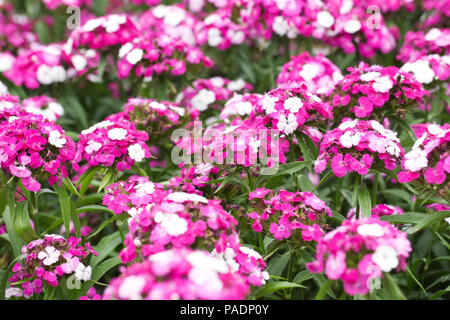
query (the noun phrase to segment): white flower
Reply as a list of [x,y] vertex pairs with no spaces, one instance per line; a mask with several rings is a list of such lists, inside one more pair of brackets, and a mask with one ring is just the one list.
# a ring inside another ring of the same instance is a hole
[[302,69],[299,73],[299,74],[304,80],[309,81],[310,81],[316,77],[319,73],[321,69],[321,66],[315,63],[311,63],[307,64],[302,65]]
[[188,201],[206,203],[208,203],[208,201],[205,197],[195,194],[191,194],[183,192],[174,192],[170,194],[169,194],[167,198],[167,199],[175,202],[182,203]]
[[61,66],[54,66],[51,70],[52,83],[53,82],[64,82],[66,79],[67,78],[65,69]]
[[126,59],[128,62],[134,65],[140,61],[143,57],[143,50],[138,48],[136,48],[127,54]]
[[87,267],[82,263],[80,262],[77,266],[76,270],[75,271],[75,278],[80,281],[87,281],[91,279],[92,270],[91,266],[87,266]]
[[346,121],[341,124],[340,124],[338,128],[341,130],[345,130],[349,128],[354,128],[356,125],[358,121],[356,118],[355,120],[351,121]]
[[133,48],[133,44],[129,42],[128,42],[120,48],[118,56],[121,58],[125,57]]
[[384,232],[382,228],[379,224],[363,224],[359,226],[358,225],[357,231],[360,235],[365,236],[367,236],[380,237],[384,235]]
[[22,297],[24,295],[22,290],[18,288],[12,287],[5,290],[5,298],[8,299],[12,297]]
[[275,104],[278,100],[278,98],[269,95],[265,95],[262,101],[262,107],[266,112],[266,114],[270,114],[277,111],[275,109]]
[[421,82],[422,83],[427,84],[431,83],[434,79],[435,78],[435,74],[428,61],[424,60],[418,60],[414,62],[412,62],[406,63],[406,64],[402,66],[401,70],[408,72],[412,74],[413,74],[417,81]]
[[425,40],[428,41],[434,41],[438,39],[441,36],[442,32],[440,29],[436,28],[433,28],[429,30],[425,36]]
[[283,132],[288,135],[292,133],[297,129],[298,125],[297,120],[294,114],[292,113],[291,112],[287,118],[283,115],[280,115],[280,117],[277,124],[277,128],[281,131],[285,131]]
[[212,47],[217,47],[223,40],[220,30],[216,28],[212,28],[208,30],[208,45]]
[[85,149],[85,152],[88,154],[92,154],[92,153],[97,151],[101,148],[102,144],[93,140],[90,140],[88,143],[88,144]]
[[103,22],[103,26],[105,29],[107,33],[112,33],[118,31],[121,24],[124,24],[126,21],[126,17],[122,15],[118,15],[114,14],[107,17],[106,21]]
[[320,11],[317,15],[317,21],[320,26],[324,28],[329,28],[334,24],[335,20],[333,16],[327,11]]
[[122,128],[114,128],[108,131],[108,137],[112,140],[124,140],[127,134],[127,130]]
[[48,109],[49,109],[54,113],[57,115],[62,116],[64,114],[64,110],[60,103],[54,102],[50,102],[48,105]]
[[288,32],[289,28],[288,22],[281,16],[277,16],[274,20],[272,26],[273,30],[279,35],[282,36],[286,34]]
[[357,32],[361,29],[361,25],[360,21],[355,19],[356,20],[349,20],[345,25],[344,30],[348,33],[353,34]]
[[165,230],[166,230],[169,235],[176,237],[186,233],[188,229],[188,224],[186,220],[182,218],[175,214],[167,214],[163,216],[161,223],[161,227]]
[[[7,87],[0,81],[0,96],[3,95],[5,95],[8,91]],[[1,109],[1,105],[0,107]]]
[[250,102],[246,101],[246,102],[239,103],[236,105],[238,114],[242,116],[249,114],[250,114],[253,108],[252,104]]
[[128,153],[131,159],[135,160],[137,162],[141,162],[145,157],[145,152],[143,148],[138,144],[133,144],[128,147]]
[[339,140],[342,146],[343,146],[346,148],[350,148],[354,146],[358,145],[361,139],[361,134],[358,132],[357,131],[354,135],[352,132],[348,131],[341,136]]
[[54,130],[50,132],[48,138],[49,143],[57,147],[57,148],[61,148],[65,145],[66,141],[66,139],[62,137],[60,132],[56,130]]
[[11,55],[7,54],[0,53],[0,72],[5,72],[11,69],[13,65],[14,59]]
[[118,293],[119,298],[124,299],[135,300],[139,300],[143,299],[141,294],[142,290],[145,286],[146,282],[145,278],[142,276],[136,276],[132,275],[125,278],[121,284],[119,288]]
[[245,81],[242,79],[238,79],[234,81],[230,81],[227,86],[228,89],[232,91],[237,91],[242,90],[245,86]]
[[393,248],[389,246],[385,245],[382,245],[378,246],[372,257],[373,262],[379,266],[382,271],[387,272],[388,272],[397,267],[399,263],[399,260],[397,256],[397,251]]
[[194,108],[200,111],[204,111],[207,109],[208,105],[214,102],[215,102],[216,98],[215,97],[215,93],[212,91],[207,89],[203,89],[199,91],[197,95],[196,95],[192,98],[191,102]]
[[285,110],[289,110],[294,113],[298,112],[303,106],[303,103],[301,99],[297,97],[291,97],[285,100],[283,105]]
[[136,185],[135,190],[136,188],[137,193],[141,195],[146,194],[153,194],[155,190],[155,186],[153,182],[149,181],[147,182]]
[[81,55],[74,55],[73,57],[72,55],[71,61],[74,66],[74,67],[77,71],[81,71],[82,70],[87,66],[87,62],[86,58]]
[[420,149],[413,149],[405,155],[405,160],[404,165],[405,169],[409,170],[413,172],[416,172],[428,166],[428,161],[426,152]]
[[387,76],[383,76],[383,77],[376,78],[375,81],[372,86],[375,91],[378,92],[385,93],[389,91],[393,86],[393,83],[391,79]]
[[36,74],[37,79],[41,84],[48,85],[52,83],[53,81],[52,68],[47,65],[44,64],[39,67]]
[[365,81],[367,82],[372,81],[379,77],[380,77],[381,74],[379,72],[375,71],[371,71],[361,75],[360,78],[360,80]]
[[342,3],[341,7],[339,12],[340,12],[341,15],[344,15],[350,12],[353,7],[353,0],[343,0]]
[[83,31],[90,32],[94,30],[98,27],[101,26],[104,20],[104,17],[100,17],[102,18],[97,18],[89,20],[83,25]]
[[60,252],[59,250],[56,250],[56,248],[52,246],[47,246],[45,249],[45,251],[40,251],[38,255],[38,259],[43,260],[43,264],[47,266],[49,266],[55,263],[59,260]]

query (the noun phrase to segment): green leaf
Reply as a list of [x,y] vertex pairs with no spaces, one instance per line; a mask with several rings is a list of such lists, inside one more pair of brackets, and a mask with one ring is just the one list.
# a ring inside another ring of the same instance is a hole
[[25,243],[17,233],[14,228],[13,223],[13,218],[10,212],[11,207],[7,206],[4,211],[3,215],[4,221],[5,222],[8,233],[8,238],[12,248],[13,249],[14,257],[15,258],[19,257],[21,254],[21,249],[22,247]]
[[383,287],[385,290],[389,298],[393,300],[406,300],[406,298],[401,290],[398,286],[396,282],[392,277],[390,274],[385,272],[383,275],[382,280]]
[[103,189],[104,188],[110,184],[110,183],[113,179],[114,172],[112,169],[108,169],[107,173],[106,174],[101,182],[99,187],[97,191],[97,193],[100,193]]
[[65,189],[61,187],[56,183],[53,187],[56,192],[58,195],[58,197],[60,205],[62,217],[64,224],[66,235],[68,238],[70,231],[70,221],[72,213],[71,201]]
[[361,217],[365,217],[367,218],[371,216],[371,201],[370,194],[365,184],[362,184],[359,188],[358,196],[358,200],[360,209]]
[[92,273],[91,280],[84,283],[80,291],[78,298],[81,296],[85,295],[86,293],[92,285],[96,282],[107,272],[122,263],[119,257],[114,257],[107,260],[106,260],[100,264],[95,268],[94,269]]
[[14,228],[19,236],[27,243],[31,241],[39,238],[39,237],[34,230],[30,222],[31,220],[29,216],[28,203],[27,201],[23,201],[17,204],[16,203],[14,222]]
[[407,213],[397,215],[385,216],[379,218],[382,220],[387,221],[393,223],[411,223],[416,224],[420,222],[428,216],[427,214],[412,212],[405,212]]
[[93,178],[97,172],[98,168],[99,167],[92,167],[83,173],[78,182],[78,185],[81,185],[80,190],[80,196],[84,195],[87,190],[89,187]]
[[88,205],[76,209],[77,214],[80,214],[86,212],[95,212],[99,211],[101,212],[114,213],[106,207],[101,205]]
[[291,256],[290,251],[286,252],[280,256],[273,258],[269,263],[267,268],[267,272],[271,275],[277,276],[281,276],[288,263]]
[[448,217],[450,217],[450,211],[442,211],[431,214],[430,214],[413,227],[406,232],[409,234],[413,234],[423,229],[428,226],[444,219]]
[[314,186],[310,179],[303,175],[299,175],[298,178],[299,183],[300,187],[303,192],[308,191],[306,192],[311,192],[314,190]]
[[86,240],[88,240],[92,238],[98,234],[106,227],[110,224],[119,219],[122,219],[122,216],[120,215],[114,215],[114,216],[105,221],[99,226],[95,232],[90,235],[89,236]]
[[106,258],[107,258],[110,253],[121,243],[122,243],[122,239],[119,231],[115,232],[102,238],[99,243],[95,246],[94,245],[94,250],[98,252],[98,256],[92,256],[90,263],[91,267],[93,268],[95,267]]
[[259,290],[255,292],[255,296],[258,298],[270,293],[285,289],[294,288],[308,288],[304,286],[296,283],[285,281],[272,281],[274,282],[270,282],[265,285]]
[[70,192],[70,193],[79,197],[79,195],[78,191],[74,185],[73,184],[71,180],[66,177],[62,180],[64,187]]

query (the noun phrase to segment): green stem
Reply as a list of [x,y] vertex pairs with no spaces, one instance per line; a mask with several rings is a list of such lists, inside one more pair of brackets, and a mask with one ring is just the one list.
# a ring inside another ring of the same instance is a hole
[[333,283],[333,281],[329,279],[327,279],[322,286],[314,299],[315,300],[323,300],[326,294],[331,287]]

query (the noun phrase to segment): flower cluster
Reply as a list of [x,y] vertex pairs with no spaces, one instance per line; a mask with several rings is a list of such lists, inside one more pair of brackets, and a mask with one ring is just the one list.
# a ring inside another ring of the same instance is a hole
[[206,251],[181,248],[157,253],[150,256],[144,262],[126,267],[121,267],[121,275],[110,282],[103,295],[103,299],[138,300],[176,300],[181,299],[185,300],[202,299],[224,300],[244,299],[249,292],[249,287],[243,278],[238,274],[232,271],[222,258],[215,257]]
[[191,112],[195,115],[208,109],[218,109],[235,94],[239,92],[247,92],[251,90],[252,86],[241,79],[231,80],[221,77],[215,77],[207,79],[196,79],[191,86],[186,87],[177,97],[177,101],[178,101],[192,110]]
[[240,94],[236,93],[228,100],[227,100],[224,106],[221,110],[220,114],[220,118],[224,120],[227,119],[231,119],[235,117],[233,116],[238,116],[242,117],[250,115],[254,111],[254,106],[258,105],[259,102],[263,95],[255,93],[248,93]]
[[324,235],[317,245],[315,260],[307,265],[308,270],[313,273],[325,273],[330,280],[342,280],[345,292],[350,295],[366,294],[370,291],[373,279],[382,278],[384,272],[389,272],[394,269],[398,270],[405,270],[407,259],[411,250],[411,245],[405,233],[397,229],[387,222],[381,220],[377,217],[371,217],[344,221],[340,227]]
[[414,75],[417,80],[425,85],[431,83],[436,80],[443,81],[447,81],[450,77],[450,55],[441,56],[433,54],[431,55],[423,56],[415,60],[411,60],[402,66],[401,70],[408,72]]
[[31,97],[23,100],[22,103],[25,111],[34,114],[39,114],[50,121],[54,122],[60,117],[64,114],[64,110],[62,106],[58,103],[56,99],[46,96],[34,96],[36,97]]
[[331,159],[331,168],[334,174],[338,177],[343,177],[349,172],[356,172],[361,175],[366,175],[371,167],[378,160],[384,163],[386,170],[394,170],[404,153],[396,133],[386,128],[375,120],[364,121],[355,119],[342,122],[339,127],[326,133],[320,145],[320,153],[315,163],[314,170],[318,173],[323,172]]
[[[264,229],[269,231],[278,240],[291,239],[294,243],[299,243],[302,238],[305,241],[318,241],[324,233],[320,225],[324,225],[323,218],[326,216],[332,217],[331,209],[323,201],[313,194],[308,192],[289,192],[285,190],[281,190],[277,192],[271,192],[271,190],[263,188],[259,188],[249,194],[249,199],[256,203],[252,207],[257,208],[260,212],[253,211],[247,215],[253,222],[252,227],[256,232],[260,232]],[[299,233],[295,230],[301,230],[301,239]]]
[[[33,240],[22,248],[23,257],[20,263],[16,263],[12,270],[15,274],[8,280],[11,284],[11,288],[7,289],[7,295],[12,296],[21,296],[28,298],[36,294],[40,294],[45,286],[57,287],[62,279],[66,278],[70,275],[74,275],[76,280],[81,281],[86,281],[90,280],[92,271],[91,267],[85,265],[87,256],[91,253],[97,255],[88,242],[84,245],[79,245],[81,240],[74,237],[66,239],[58,235],[46,235],[43,239]],[[14,284],[20,281],[20,286]]]
[[350,111],[358,118],[369,118],[378,109],[377,113],[381,113],[383,119],[386,114],[392,113],[396,114],[410,105],[422,102],[422,98],[428,93],[416,79],[409,73],[402,71],[395,67],[369,66],[362,61],[357,68],[348,68],[350,73],[337,85],[335,93],[330,96],[335,111],[339,109],[335,107],[346,107],[344,113]]
[[340,69],[322,54],[316,56],[312,56],[307,52],[302,53],[302,54],[292,57],[289,62],[283,65],[282,69],[277,78],[277,84],[281,87],[294,88],[306,84],[308,92],[312,94],[323,94],[327,95],[332,92],[337,82],[343,79]]
[[74,161],[75,161],[74,167],[78,169],[81,161],[86,160],[89,166],[95,166],[100,165],[109,167],[114,166],[120,171],[127,170],[131,168],[136,162],[140,162],[150,157],[150,151],[145,142],[148,140],[148,134],[135,128],[134,124],[122,118],[112,115],[103,121],[81,132]]
[[268,118],[265,122],[271,123],[271,128],[276,128],[287,135],[294,133],[297,129],[301,129],[304,125],[313,123],[316,125],[323,123],[332,119],[332,108],[329,104],[324,102],[316,95],[308,93],[305,84],[300,87],[287,89],[288,88],[280,88],[274,89],[265,94],[263,98],[260,99],[258,105],[254,108],[254,116],[262,115]]
[[197,47],[191,47],[181,39],[173,38],[166,34],[163,34],[156,37],[144,37],[129,39],[133,41],[126,42],[120,49],[118,56],[118,63],[117,65],[119,78],[123,79],[128,77],[133,69],[136,76],[142,77],[146,80],[151,80],[152,76],[166,73],[171,76],[179,76],[185,74],[189,68],[195,68],[200,65],[210,68],[213,64],[213,60],[203,54],[203,52]]
[[[379,217],[393,215],[404,214],[404,212],[402,208],[401,207],[387,204],[377,204],[372,208],[371,212],[371,216],[374,217]],[[355,217],[355,209],[352,209],[348,212],[347,217],[349,219],[354,219]]]
[[7,173],[20,179],[25,188],[31,191],[39,191],[41,188],[41,182],[48,178],[48,184],[52,185],[63,178],[68,176],[67,168],[71,163],[75,154],[75,144],[70,137],[66,136],[61,127],[45,119],[40,115],[36,115],[24,112],[22,112],[16,115],[13,115],[0,123],[0,167]]
[[427,183],[432,184],[441,184],[445,182],[450,171],[450,153],[448,147],[450,139],[450,125],[446,124],[442,126],[435,124],[420,124],[412,126],[418,138],[409,152],[405,154],[402,164],[402,170],[398,174],[398,180],[403,183],[418,179],[423,175]]
[[75,50],[81,47],[93,49],[107,50],[113,47],[121,45],[131,41],[139,35],[138,29],[135,24],[128,15],[122,14],[113,14],[91,19],[90,19],[76,29],[70,34],[69,43]]
[[397,59],[404,62],[413,61],[430,54],[447,55],[450,53],[450,28],[445,28],[441,29],[437,28],[432,28],[426,32],[420,31],[408,31],[405,36],[404,46],[400,50]]

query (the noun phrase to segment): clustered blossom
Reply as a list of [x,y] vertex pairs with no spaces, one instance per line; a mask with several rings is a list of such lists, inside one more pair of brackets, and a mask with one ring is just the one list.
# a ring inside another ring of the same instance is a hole
[[81,132],[74,161],[75,161],[74,168],[79,169],[79,163],[85,160],[89,166],[95,166],[100,165],[108,167],[114,166],[120,171],[129,170],[136,162],[140,162],[150,157],[150,151],[145,142],[149,139],[146,132],[137,130],[133,123],[121,118],[115,119],[113,115]]
[[262,115],[268,118],[264,121],[271,123],[271,127],[279,130],[287,135],[289,135],[302,128],[305,124],[313,124],[317,125],[323,123],[332,119],[332,108],[329,104],[324,102],[317,96],[306,91],[306,86],[303,86],[295,88],[280,88],[274,89],[265,94],[259,101],[254,110],[254,116]]
[[366,175],[371,167],[378,161],[383,164],[387,170],[394,170],[402,157],[404,152],[396,133],[386,128],[378,122],[374,120],[365,121],[356,119],[342,122],[337,128],[327,132],[324,136],[320,145],[319,156],[315,162],[314,171],[318,173],[322,173],[329,163],[334,174],[338,177],[343,177],[349,172],[356,172],[361,175]]
[[292,57],[289,62],[283,65],[282,69],[277,78],[277,84],[281,87],[294,88],[306,84],[308,92],[312,94],[323,94],[327,95],[332,92],[337,82],[343,79],[340,69],[322,54],[315,56],[311,56],[308,51],[301,54],[293,57]]
[[105,50],[115,46],[119,46],[131,41],[139,35],[138,29],[130,17],[124,14],[113,14],[91,19],[87,21],[82,25],[76,28],[70,35],[69,42],[75,50],[81,47],[86,48]]
[[103,295],[103,299],[108,300],[114,299],[125,300],[176,300],[180,299],[187,300],[199,299],[226,300],[244,299],[249,292],[249,287],[243,277],[231,270],[224,260],[214,256],[206,251],[182,248],[168,250],[151,255],[144,262],[121,268],[121,275],[110,282]]
[[416,80],[414,76],[395,67],[370,66],[362,62],[355,68],[352,67],[348,68],[349,74],[345,76],[336,87],[336,91],[330,97],[335,111],[344,108],[341,112],[345,113],[349,111],[359,118],[369,118],[376,112],[382,115],[393,113],[397,114],[401,110],[413,104],[422,102],[425,95],[428,95],[428,91],[423,88],[421,83]]
[[[302,239],[305,241],[318,241],[324,233],[320,225],[324,225],[323,218],[326,216],[332,217],[331,209],[323,201],[313,194],[308,192],[290,192],[283,190],[276,192],[263,188],[259,188],[249,194],[249,199],[256,203],[252,207],[258,210],[248,214],[248,216],[253,222],[252,227],[257,233],[267,229],[278,240],[290,239],[294,242],[298,243]],[[295,230],[301,230],[301,238],[299,233]]]
[[450,55],[441,56],[433,54],[431,55],[423,56],[415,60],[411,60],[402,66],[401,70],[408,72],[414,75],[417,80],[425,85],[431,83],[436,80],[443,81],[447,81],[450,77]]
[[345,292],[350,295],[366,294],[370,291],[373,279],[382,278],[384,272],[405,270],[407,259],[411,250],[411,245],[405,233],[397,229],[389,223],[381,220],[377,217],[371,217],[344,221],[341,226],[323,236],[317,244],[315,260],[307,264],[307,269],[313,273],[325,273],[330,280],[342,280]]
[[214,66],[213,60],[203,54],[203,52],[197,47],[192,47],[180,39],[173,38],[166,34],[163,34],[156,37],[144,37],[129,39],[133,40],[125,43],[121,47],[118,54],[118,75],[120,79],[128,78],[133,69],[136,76],[141,77],[151,82],[152,76],[166,73],[171,76],[179,76],[185,74],[189,68],[194,68],[201,65],[208,67]]
[[259,102],[263,95],[254,93],[247,93],[241,94],[235,93],[225,104],[220,113],[220,117],[222,120],[235,118],[233,117],[237,116],[244,117],[252,114],[254,108]]
[[44,4],[46,5],[48,9],[53,10],[63,5],[66,6],[74,6],[78,7],[85,6],[89,6],[92,4],[92,0],[43,0]]
[[445,123],[442,127],[436,124],[419,124],[412,126],[418,138],[409,152],[405,154],[402,164],[402,170],[398,174],[398,180],[403,183],[418,179],[423,175],[427,183],[432,184],[441,184],[445,182],[450,171],[450,153],[448,147],[450,139],[450,125]]
[[62,106],[58,103],[56,99],[46,96],[34,96],[36,97],[31,97],[23,100],[22,103],[25,111],[35,114],[39,114],[50,121],[54,122],[60,117],[64,114],[64,110]]
[[191,109],[194,115],[207,110],[208,109],[220,109],[224,103],[228,100],[235,94],[239,92],[249,92],[253,87],[242,79],[231,80],[221,77],[214,77],[207,79],[196,79],[191,86],[186,87],[177,97],[177,101]]
[[[62,279],[66,278],[70,275],[74,274],[76,279],[80,281],[90,281],[92,270],[90,266],[86,266],[87,257],[90,253],[98,255],[87,242],[85,245],[80,245],[81,239],[71,237],[66,240],[62,236],[56,235],[47,235],[42,239],[34,240],[22,247],[22,253],[24,256],[19,263],[16,263],[12,270],[14,274],[9,280],[11,284],[11,288],[7,289],[6,295],[12,296],[29,298],[35,294],[40,294],[45,286],[57,287]],[[20,285],[15,285],[16,282],[21,282]]]
[[185,192],[192,193],[196,193],[202,195],[200,189],[206,187],[208,182],[215,179],[213,178],[220,172],[220,168],[209,163],[202,163],[197,165],[191,166],[183,166],[180,171],[180,177],[172,177],[169,181],[169,187],[175,189]]
[[130,98],[123,107],[123,112],[116,115],[116,116],[132,122],[138,130],[146,131],[149,135],[152,144],[154,143],[161,142],[161,136],[171,131],[178,126],[180,126],[187,115],[186,108],[174,102],[166,101],[159,101],[151,99],[134,98]]
[[47,179],[49,184],[52,185],[63,178],[68,176],[68,168],[72,163],[75,153],[75,144],[70,137],[66,136],[61,127],[45,119],[40,115],[36,115],[24,112],[22,112],[16,115],[12,115],[0,122],[0,167],[7,173],[20,179],[25,188],[31,191],[39,191],[41,188],[41,183]]
[[15,13],[12,4],[2,1],[0,4],[0,48],[6,51],[10,50],[16,52],[23,48],[28,48],[32,45],[38,43],[38,37],[34,32],[34,23],[28,16]]
[[144,261],[151,255],[168,249],[190,247],[194,249],[206,249],[225,259],[232,269],[240,274],[252,285],[259,286],[265,283],[268,277],[264,270],[266,265],[256,252],[241,246],[239,238],[235,230],[238,222],[222,208],[219,200],[209,200],[199,194],[192,192],[188,193],[171,189],[164,189],[162,185],[151,182],[147,177],[133,176],[126,181],[121,181],[107,187],[103,203],[117,214],[127,213],[130,217],[128,220],[129,232],[125,239],[125,248],[118,254],[123,263]]
[[[371,216],[374,217],[379,217],[393,215],[404,214],[404,212],[402,208],[401,207],[387,204],[377,204],[372,208],[371,212]],[[355,209],[352,209],[348,212],[347,217],[349,219],[354,219],[355,217]]]
[[424,56],[433,54],[442,55],[448,55],[450,52],[450,28],[445,28],[441,29],[437,28],[432,28],[425,33],[424,31],[408,31],[405,36],[404,44],[396,58],[403,62],[414,61]]

